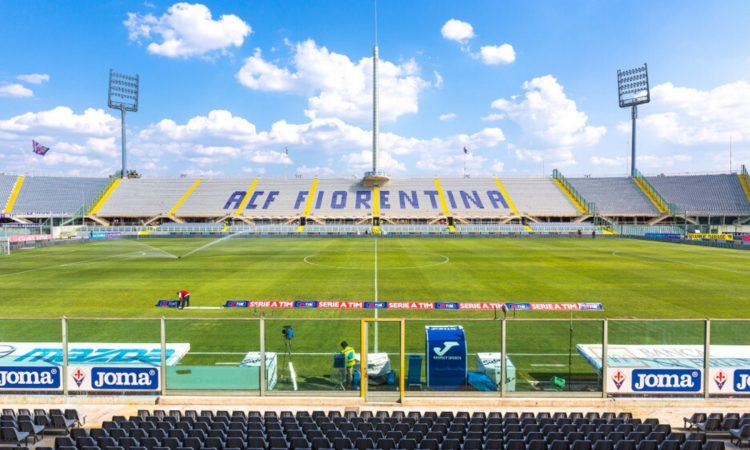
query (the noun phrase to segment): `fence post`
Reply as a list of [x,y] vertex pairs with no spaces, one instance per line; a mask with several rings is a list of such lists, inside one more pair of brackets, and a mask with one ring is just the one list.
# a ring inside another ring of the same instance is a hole
[[[267,384],[266,381],[266,362],[265,339],[265,320],[261,316],[259,324],[260,361],[259,376],[260,392],[259,390],[260,396],[264,396],[266,393]],[[277,367],[278,365],[278,354],[277,356]]]
[[63,352],[62,365],[60,374],[62,381],[63,395],[68,396],[68,378],[67,374],[68,370],[68,338],[67,319],[64,315],[61,320],[61,325]]
[[506,320],[504,317],[501,322],[501,372],[500,395],[501,397],[505,396],[506,390],[507,365],[506,360],[507,362],[506,335]]
[[711,331],[711,323],[710,319],[706,318],[704,325],[705,325],[704,332],[704,374],[703,378],[704,398],[709,398],[709,385],[708,381],[710,378],[710,353]]
[[608,319],[604,317],[602,325],[602,366],[601,370],[602,392],[602,398],[607,398],[608,393],[607,390],[608,374],[607,376],[608,366]]
[[160,350],[161,358],[160,365],[161,369],[160,374],[161,390],[161,394],[165,396],[166,388],[166,346],[166,321],[163,315],[160,319]]

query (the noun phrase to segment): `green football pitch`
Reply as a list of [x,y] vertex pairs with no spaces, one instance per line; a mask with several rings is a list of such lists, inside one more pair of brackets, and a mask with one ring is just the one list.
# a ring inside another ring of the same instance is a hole
[[[577,354],[574,345],[601,343],[602,321],[582,319],[609,319],[610,343],[702,344],[703,322],[678,319],[750,319],[750,252],[616,238],[259,238],[236,237],[220,240],[209,238],[152,238],[108,240],[15,251],[9,256],[0,257],[0,282],[3,287],[0,339],[7,342],[60,340],[60,322],[40,319],[67,316],[70,342],[159,342],[159,317],[167,317],[167,342],[190,342],[191,350],[181,363],[197,365],[237,365],[245,352],[259,349],[259,321],[215,319],[266,317],[266,349],[284,354],[285,348],[280,328],[291,324],[297,333],[291,347],[301,386],[326,388],[331,356],[342,339],[359,344],[359,318],[372,318],[372,310],[278,310],[222,309],[173,310],[153,307],[158,299],[174,298],[179,288],[191,291],[191,306],[218,307],[228,299],[286,300],[301,299],[362,301],[374,299],[376,278],[379,301],[602,302],[604,312],[556,313],[519,313],[507,324],[507,349],[517,368],[519,389],[530,388],[554,375],[581,380],[596,378],[592,370]],[[459,324],[465,327],[469,353],[500,351],[500,324],[493,312],[427,311],[379,311],[380,318],[406,318],[406,352],[424,352],[424,325]],[[716,320],[712,325],[713,343],[748,344],[747,323]],[[398,354],[399,335],[397,324],[380,323],[378,334],[379,351]],[[98,320],[94,318],[126,318],[130,320]]]

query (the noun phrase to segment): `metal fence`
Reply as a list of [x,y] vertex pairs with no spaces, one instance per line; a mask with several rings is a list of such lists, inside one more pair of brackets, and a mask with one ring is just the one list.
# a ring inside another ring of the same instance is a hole
[[[425,396],[450,396],[529,397],[539,396],[600,397],[637,396],[738,397],[750,395],[750,320],[712,319],[699,320],[549,319],[510,317],[495,320],[458,318],[378,319],[248,317],[244,318],[108,318],[0,319],[0,393],[99,394],[198,395],[220,392],[256,396],[307,394],[397,399]],[[343,340],[357,351],[357,360],[351,373],[341,355]],[[429,334],[434,330],[456,333],[437,341]]]

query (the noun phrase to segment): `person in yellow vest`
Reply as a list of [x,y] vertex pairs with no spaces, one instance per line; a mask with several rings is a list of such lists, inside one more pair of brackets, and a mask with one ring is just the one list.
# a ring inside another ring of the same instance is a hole
[[345,360],[347,387],[351,388],[353,384],[353,379],[355,364],[356,364],[355,357],[355,349],[349,345],[346,341],[342,341],[340,344],[342,348],[341,352],[344,356]]

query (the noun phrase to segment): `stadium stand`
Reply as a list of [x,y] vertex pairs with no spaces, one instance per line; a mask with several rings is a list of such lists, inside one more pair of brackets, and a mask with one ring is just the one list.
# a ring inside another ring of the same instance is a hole
[[635,216],[658,216],[658,212],[651,202],[630,177],[613,177],[611,178],[568,178],[570,182],[586,200],[595,204],[598,211],[601,215],[622,217]]
[[129,217],[150,218],[167,214],[176,202],[178,202],[195,181],[194,179],[124,179],[98,211],[98,217]]
[[4,211],[14,185],[18,177],[16,176],[0,175],[0,205],[2,205],[2,209],[0,211]]
[[97,427],[76,430],[69,436],[55,437],[54,450],[134,449],[141,450],[211,449],[318,450],[325,449],[486,450],[724,450],[724,441],[709,439],[703,434],[677,432],[656,418],[636,419],[630,413],[598,412],[579,413],[547,412],[529,413],[500,412],[374,411],[290,411],[168,410],[141,410],[130,416],[114,416]]
[[15,216],[24,217],[42,216],[47,217],[64,217],[79,214],[83,207],[93,202],[107,183],[109,179],[103,178],[42,177],[35,177],[27,176],[19,192],[12,212]]
[[[363,186],[358,180],[350,179],[320,179],[317,184],[315,195],[309,217],[317,217],[339,219],[361,219],[372,215],[373,191]],[[383,207],[381,195],[381,208]]]
[[507,200],[502,194],[494,180],[490,178],[473,179],[459,178],[441,180],[441,186],[445,190],[449,208],[454,216],[468,218],[482,218],[506,216],[513,215]]
[[388,195],[381,192],[381,199],[385,196],[389,202],[380,204],[380,217],[386,220],[421,219],[434,219],[444,217],[442,208],[436,196],[437,190],[434,179],[417,178],[413,179],[402,179],[389,181],[386,186],[382,187],[380,191],[387,191]]
[[737,176],[729,174],[720,175],[666,176],[649,177],[648,180],[651,184],[664,198],[668,202],[676,205],[679,211],[683,211],[690,215],[750,215],[750,204],[746,198]]
[[581,214],[550,177],[531,177],[529,178],[501,178],[502,182],[520,214],[532,216],[546,216],[575,217]]
[[227,179],[203,179],[201,182],[191,194],[177,209],[173,214],[179,217],[204,218],[213,218],[225,216],[234,212],[231,208],[222,208],[227,202],[231,193],[239,191],[245,192],[254,180],[252,178],[246,179],[229,178]]
[[[615,232],[631,225],[679,225],[683,233],[685,221],[698,225],[703,217],[725,217],[719,221],[725,225],[750,221],[750,204],[743,189],[744,174],[681,176],[594,178],[565,178],[556,171],[557,177],[501,178],[414,178],[394,179],[373,187],[353,178],[315,179],[234,178],[224,179],[179,178],[129,179],[0,176],[0,204],[4,205],[5,221],[38,222],[49,217],[62,218],[83,216],[104,226],[121,225],[157,225],[175,223],[198,227],[200,223],[231,227],[242,222],[247,225],[298,225],[297,232],[304,232],[304,225],[365,225],[376,216],[381,223],[394,226],[421,225],[446,226],[452,231],[455,226],[473,225],[479,228],[465,227],[458,231],[477,233],[510,233],[523,232],[516,228],[480,228],[493,225],[523,226],[525,232],[573,232],[590,226],[576,224],[585,222]],[[535,223],[566,223],[573,226],[531,225]],[[392,229],[396,232],[414,233],[416,229]],[[356,232],[357,228],[343,229],[345,233]],[[312,233],[324,232],[314,227]]]

